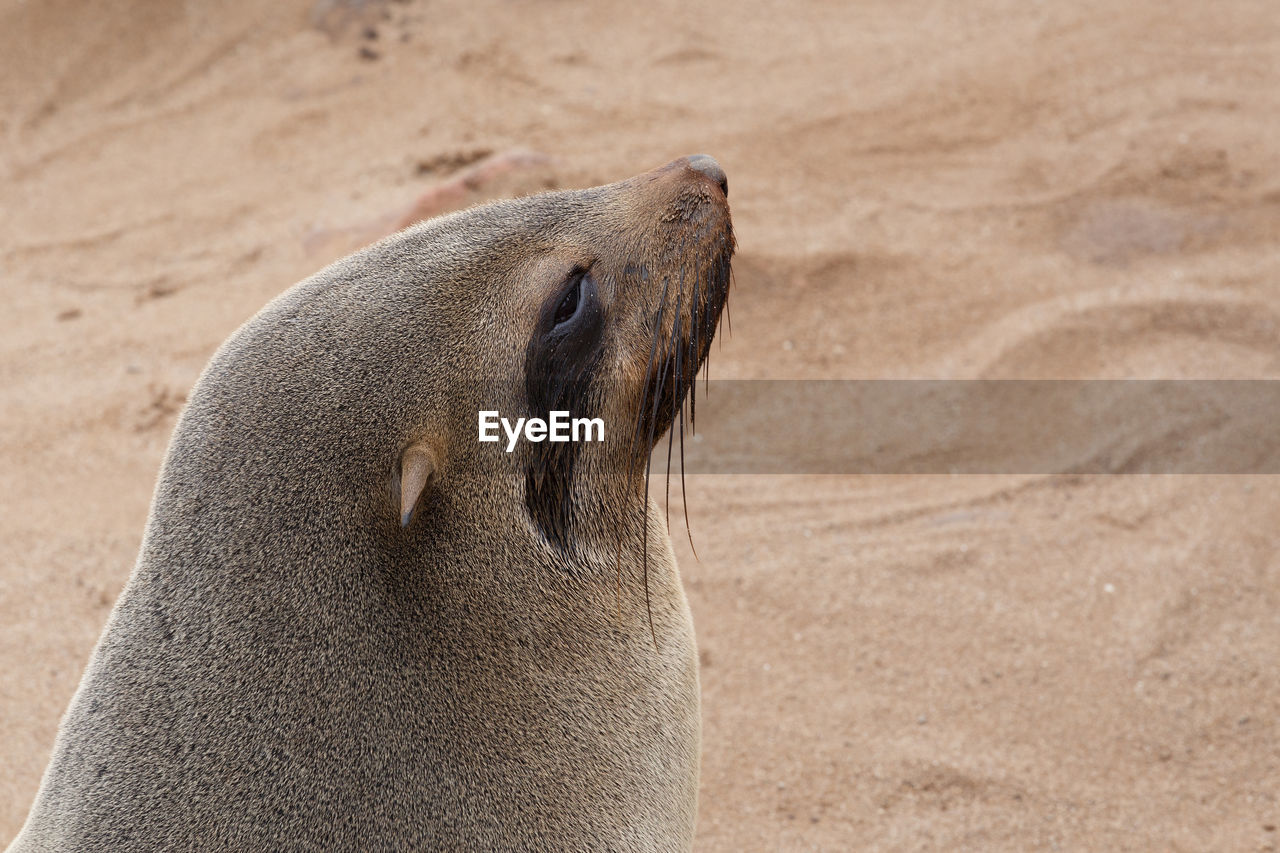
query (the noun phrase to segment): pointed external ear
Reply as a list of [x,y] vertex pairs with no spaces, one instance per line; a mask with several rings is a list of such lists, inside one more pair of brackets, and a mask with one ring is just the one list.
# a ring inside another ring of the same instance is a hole
[[411,445],[403,451],[400,461],[399,492],[399,507],[401,527],[407,527],[412,518],[416,506],[439,470],[436,455],[426,443],[420,442]]

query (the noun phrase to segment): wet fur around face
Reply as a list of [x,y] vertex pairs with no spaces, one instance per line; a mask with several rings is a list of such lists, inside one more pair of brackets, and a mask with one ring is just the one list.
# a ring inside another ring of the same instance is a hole
[[[647,497],[646,463],[657,437],[683,420],[684,403],[726,300],[733,239],[723,190],[683,159],[619,184],[503,202],[424,223],[343,260],[281,295],[225,342],[202,375],[176,429],[160,477],[139,558],[70,705],[30,817],[10,851],[229,849],[678,850],[692,845],[698,777],[699,701],[693,629],[662,517]],[[560,407],[606,420],[604,443],[491,445],[477,441],[478,410],[527,417]],[[579,272],[591,277],[599,335],[549,335],[545,319]],[[437,465],[406,526],[401,524],[400,459],[414,445],[428,447]]]

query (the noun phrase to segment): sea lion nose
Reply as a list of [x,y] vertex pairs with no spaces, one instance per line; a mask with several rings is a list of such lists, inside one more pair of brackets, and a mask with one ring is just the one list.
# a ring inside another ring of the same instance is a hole
[[718,184],[726,198],[728,193],[727,177],[723,169],[715,159],[709,155],[703,154],[695,154],[686,158],[691,168],[705,175]]

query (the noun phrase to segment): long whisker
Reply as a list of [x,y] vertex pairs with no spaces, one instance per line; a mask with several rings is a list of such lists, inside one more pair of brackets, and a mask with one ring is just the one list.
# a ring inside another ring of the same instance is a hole
[[[656,630],[653,623],[650,591],[648,582],[647,545],[648,526],[647,521],[647,514],[651,472],[652,452],[657,418],[656,414],[665,384],[666,371],[669,364],[668,354],[664,352],[660,357],[658,383],[652,394],[653,409],[649,419],[650,431],[645,446],[648,450],[645,463],[645,485],[643,501],[641,508],[642,530],[642,576],[645,594],[646,611],[655,648],[657,647]],[[649,363],[651,369],[661,334],[671,279],[667,276],[664,280],[663,290],[660,300],[657,322],[655,326]],[[647,399],[643,398],[637,426],[637,433],[642,423]],[[650,374],[646,370],[645,377]]]
[[[698,556],[698,548],[694,548],[694,533],[689,525],[689,491],[685,484],[685,402],[680,394],[685,385],[685,371],[690,364],[698,365],[698,352],[687,352],[680,334],[684,328],[677,324],[675,342],[678,348],[676,358],[676,376],[680,385],[676,390],[678,429],[680,429],[680,505],[685,515],[685,533],[689,539],[689,546],[694,555],[694,561]],[[671,445],[667,443],[667,513],[671,511]],[[698,377],[696,373],[689,384],[690,412],[690,419],[692,419],[692,397],[698,385]],[[694,320],[690,320],[690,344],[698,332],[698,328]],[[692,314],[696,318],[698,307],[695,300],[690,306]],[[698,286],[698,275],[694,274],[695,293]],[[676,324],[680,323],[684,316],[677,313]],[[672,423],[671,434],[675,436],[677,427]],[[671,526],[671,521],[667,520],[667,527]]]
[[[727,335],[732,336],[732,329],[731,314],[728,296],[728,292],[729,288],[726,288],[726,292],[723,304],[723,313],[725,318]],[[721,346],[723,346],[724,337],[722,335],[721,340]],[[721,267],[725,263],[722,260]],[[730,276],[732,276],[732,272],[730,269]]]
[[653,368],[660,333],[663,323],[670,278],[665,278],[649,355],[644,373],[645,381],[642,391],[640,405],[637,411],[637,418],[628,457],[628,467],[627,476],[628,482],[633,471],[632,466],[635,458],[636,442],[639,437],[650,389],[648,379]]
[[[656,648],[657,647],[656,632],[652,618],[651,596],[648,581],[647,548],[647,513],[651,471],[652,455],[651,450],[646,459],[643,538],[642,543],[642,574],[645,593],[645,600],[651,634]],[[652,448],[656,436],[657,414],[658,406],[665,388],[666,377],[671,361],[669,354],[665,353],[660,364],[658,386],[654,396],[647,447]]]
[[[733,288],[733,271],[731,265],[728,270],[729,285],[726,288],[723,304],[723,311],[726,323],[726,334],[730,336],[732,335],[731,313],[729,301],[729,294]],[[722,268],[728,264],[728,259],[722,259],[720,266]],[[724,336],[721,336],[720,340],[721,346],[723,346]]]
[[[695,415],[697,368],[699,353],[699,313],[698,292],[701,277],[695,273],[693,277],[693,295],[690,306],[691,316],[690,324],[691,332],[689,353],[687,357],[689,363],[695,365],[693,374],[689,379],[689,420],[691,435],[695,427]],[[695,560],[699,560],[693,539],[688,511],[687,489],[685,474],[684,435],[685,413],[683,403],[679,411],[680,478],[682,507],[687,538]],[[695,269],[702,270],[704,265],[699,263]]]
[[[664,317],[670,277],[664,278],[663,291],[661,297],[649,355],[643,375],[645,377],[628,454],[626,482],[630,482],[636,457],[636,443],[639,438],[650,391],[650,385],[647,378],[652,370],[657,350],[658,340]],[[642,543],[646,596],[648,595],[647,576],[647,531],[648,461],[646,461],[645,492],[640,515],[644,525]],[[619,614],[621,617],[621,583],[622,579],[621,552],[622,535],[620,529],[616,562],[616,582]],[[650,625],[652,634],[652,620],[650,614]],[[656,647],[656,634],[654,640]]]
[[[690,362],[696,366],[700,355],[700,308],[699,297],[700,275],[694,274],[693,279],[690,306],[690,327],[691,331]],[[697,372],[696,367],[690,381],[689,400],[689,420],[691,435],[696,429],[695,419],[696,411],[696,384]],[[703,265],[699,264],[696,270],[701,270]],[[683,432],[682,434],[682,455],[683,459]]]
[[[682,350],[680,343],[682,328],[682,320],[681,305],[683,293],[683,271],[682,269],[680,290],[677,294],[674,312],[673,332],[668,347],[668,352],[674,355],[673,390],[673,398],[682,413],[683,403],[681,397],[682,375],[681,370],[682,362],[681,358]],[[672,448],[675,430],[668,428],[668,440],[667,469],[665,507],[667,528],[670,528],[670,499]]]
[[679,421],[680,469],[681,491],[682,506],[687,537],[695,560],[699,559],[692,537],[691,526],[688,513],[687,490],[685,479],[684,442],[684,415],[682,409]]

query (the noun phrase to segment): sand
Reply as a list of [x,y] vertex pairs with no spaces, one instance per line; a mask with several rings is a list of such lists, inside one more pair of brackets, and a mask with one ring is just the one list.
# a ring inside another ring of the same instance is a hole
[[[375,3],[125,2],[110,5],[0,0],[0,802],[0,844],[17,832],[46,763],[58,720],[136,554],[156,473],[177,411],[214,347],[269,299],[410,210],[553,186],[584,186],[623,178],[683,154],[706,150],[726,166],[739,245],[730,335],[711,358],[713,378],[1275,378],[1280,372],[1280,12],[1271,0],[1099,2],[572,4],[558,0]],[[1280,820],[1280,482],[1270,476],[937,476],[692,476],[687,483],[697,561],[676,521],[673,533],[701,642],[705,726],[699,850],[1276,850]],[[438,188],[487,154],[520,148],[552,158],[449,195]]]

